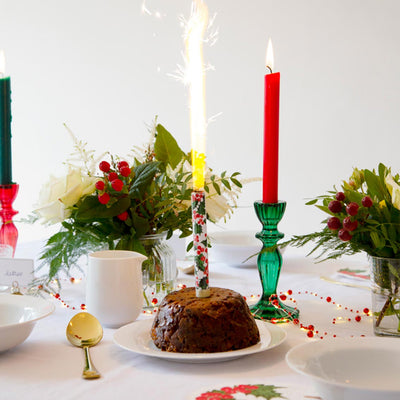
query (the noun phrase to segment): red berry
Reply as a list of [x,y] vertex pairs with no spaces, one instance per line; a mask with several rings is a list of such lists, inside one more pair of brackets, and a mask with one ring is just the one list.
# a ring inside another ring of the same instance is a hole
[[362,200],[362,205],[367,208],[371,207],[373,205],[373,201],[372,200],[369,196],[365,196]]
[[124,166],[120,168],[120,174],[125,177],[128,177],[130,174],[131,173],[131,169],[127,166]]
[[331,217],[328,221],[327,224],[328,228],[332,230],[336,230],[340,228],[341,227],[341,223],[339,218],[335,217]]
[[332,301],[332,299],[329,295],[326,299],[326,300],[328,303]]
[[98,199],[101,204],[106,204],[108,203],[110,199],[110,195],[107,193],[103,193],[103,194],[98,196]]
[[128,215],[129,216],[127,211],[124,211],[124,212],[118,215],[117,218],[121,220],[122,221],[126,221],[128,219]]
[[122,169],[120,168],[127,167],[129,168],[129,166],[128,162],[124,161],[120,161],[119,163],[118,161],[117,167],[120,171]]
[[314,331],[314,326],[313,325],[309,325],[308,328],[308,330]]
[[355,318],[356,321],[359,322],[361,321],[361,316],[359,315],[358,314]]
[[112,188],[116,191],[121,191],[124,185],[124,184],[120,179],[116,179],[111,182],[111,184]]
[[341,229],[340,231],[339,229],[338,235],[339,239],[346,242],[347,241],[351,240],[352,236],[349,231],[345,230],[346,229]]
[[349,217],[345,217],[343,221],[343,228],[348,231],[354,231],[358,226],[358,221],[351,221],[351,218]]
[[369,309],[368,308],[364,308],[363,311],[366,315],[367,314],[369,313]]
[[95,185],[96,189],[101,191],[104,190],[105,186],[104,182],[102,180],[98,180],[100,181],[97,181]]
[[118,174],[115,172],[111,172],[108,174],[108,178],[109,182],[111,182],[115,180],[116,179],[118,179]]
[[289,289],[287,292],[289,295],[292,295],[292,290]]
[[99,169],[104,172],[109,172],[110,168],[111,168],[110,164],[106,161],[101,161],[99,165]]
[[358,213],[359,205],[356,203],[355,202],[351,202],[346,206],[346,210],[349,215],[354,216]]
[[336,195],[336,199],[339,201],[343,201],[345,200],[345,196],[343,192],[337,192]]
[[308,337],[311,338],[315,335],[314,334],[313,331],[308,331],[307,334]]
[[330,202],[328,206],[329,210],[333,213],[338,213],[342,211],[342,204],[341,202],[337,200],[334,200]]
[[288,298],[287,297],[285,294],[281,294],[283,295],[280,295],[280,298],[283,302],[284,301]]

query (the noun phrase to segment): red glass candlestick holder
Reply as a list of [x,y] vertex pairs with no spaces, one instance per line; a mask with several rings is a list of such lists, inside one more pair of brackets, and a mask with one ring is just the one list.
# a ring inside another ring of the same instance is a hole
[[0,185],[0,202],[1,204],[0,215],[2,219],[2,225],[0,231],[0,244],[7,244],[13,246],[13,255],[14,255],[17,243],[18,235],[18,231],[14,224],[12,220],[13,216],[19,212],[13,209],[12,205],[18,193],[19,188],[19,184],[9,184],[7,185]]

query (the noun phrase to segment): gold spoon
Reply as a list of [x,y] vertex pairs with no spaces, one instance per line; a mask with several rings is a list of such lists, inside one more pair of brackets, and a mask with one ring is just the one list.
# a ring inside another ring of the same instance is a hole
[[86,312],[80,312],[73,317],[68,324],[66,330],[66,335],[69,342],[75,346],[83,348],[85,355],[85,366],[82,373],[82,377],[85,379],[92,379],[101,378],[100,374],[94,366],[91,360],[89,352],[89,348],[99,343],[103,336],[103,330],[101,325],[97,319],[92,315]]

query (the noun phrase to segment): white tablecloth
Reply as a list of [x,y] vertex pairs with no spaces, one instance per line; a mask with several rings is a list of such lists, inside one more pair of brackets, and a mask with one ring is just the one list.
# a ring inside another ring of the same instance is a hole
[[[83,365],[83,352],[68,343],[65,336],[65,329],[69,320],[78,310],[71,310],[72,306],[78,307],[85,302],[83,283],[74,285],[66,284],[60,295],[70,308],[63,307],[60,301],[55,299],[56,311],[50,316],[38,322],[29,338],[22,344],[0,355],[0,399],[97,399],[158,399],[189,400],[208,390],[243,384],[268,384],[287,387],[291,394],[288,400],[305,399],[304,395],[317,395],[310,380],[293,372],[285,363],[285,353],[295,345],[312,340],[322,340],[308,338],[305,331],[292,323],[279,325],[288,333],[286,341],[276,348],[260,353],[221,363],[195,364],[186,364],[151,358],[126,351],[113,343],[113,329],[104,329],[104,337],[100,344],[91,349],[92,360],[102,375],[101,379],[89,381],[80,378]],[[335,271],[344,266],[359,267],[365,260],[354,259],[316,264],[297,249],[287,249],[284,255],[284,262],[278,286],[278,292],[291,290],[300,310],[300,323],[306,325],[313,324],[320,337],[373,335],[371,317],[363,316],[360,322],[355,322],[356,310],[361,316],[363,309],[371,304],[369,291],[364,289],[337,285],[321,280],[320,275],[331,276]],[[257,268],[236,268],[221,264],[210,264],[210,276],[212,286],[226,287],[236,290],[251,300],[251,295],[257,296],[262,291]],[[179,283],[193,286],[194,277],[179,273]],[[332,298],[331,302],[325,301],[328,296]]]

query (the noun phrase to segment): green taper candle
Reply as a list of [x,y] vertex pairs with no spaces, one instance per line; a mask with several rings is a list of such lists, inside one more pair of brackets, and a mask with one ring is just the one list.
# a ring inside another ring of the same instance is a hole
[[0,185],[12,184],[12,165],[11,142],[11,94],[10,77],[5,77],[5,69],[4,52],[0,50]]

